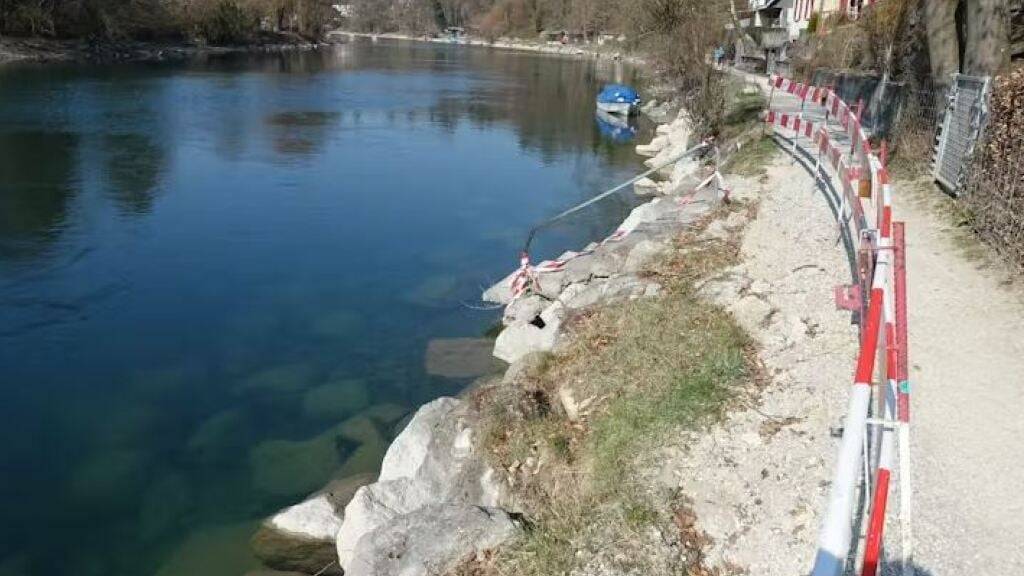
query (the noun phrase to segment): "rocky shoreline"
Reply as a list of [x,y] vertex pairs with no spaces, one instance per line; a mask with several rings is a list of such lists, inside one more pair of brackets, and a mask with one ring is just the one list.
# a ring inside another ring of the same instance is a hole
[[553,54],[567,56],[587,56],[597,58],[607,58],[624,61],[641,66],[647,62],[639,56],[624,54],[613,45],[606,47],[589,44],[563,44],[556,42],[540,42],[511,38],[490,39],[473,37],[468,37],[453,41],[447,38],[397,33],[386,33],[378,34],[344,31],[329,32],[327,38],[336,37],[382,39],[410,41],[452,45],[485,47],[546,54]]
[[[480,449],[480,409],[471,399],[443,397],[421,407],[387,450],[378,477],[364,476],[336,481],[297,505],[282,510],[266,520],[252,542],[255,553],[268,568],[304,574],[407,575],[444,574],[465,559],[497,546],[523,530],[512,489],[518,476],[540,463],[525,462],[514,470],[495,469]],[[672,249],[676,237],[710,213],[724,198],[713,186],[694,192],[694,186],[714,168],[689,157],[670,163],[692,144],[691,123],[683,110],[671,122],[658,126],[654,142],[636,147],[650,167],[667,164],[653,179],[638,183],[635,192],[652,199],[634,209],[608,240],[562,254],[550,271],[536,272],[532,289],[516,297],[511,288],[518,270],[485,291],[482,299],[505,307],[493,354],[510,364],[497,386],[517,386],[520,378],[567,342],[566,322],[578,314],[627,300],[659,296],[662,286],[641,274],[644,266]],[[571,417],[587,407],[569,391],[558,395],[561,408]],[[705,233],[709,240],[720,234],[711,227]]]
[[67,39],[0,37],[0,65],[17,62],[56,63],[60,62],[71,63],[157,62],[183,60],[197,56],[236,53],[275,53],[299,50],[312,50],[329,46],[334,43],[331,39],[321,42],[288,35],[275,35],[255,43],[233,46],[213,46],[184,42],[98,41],[83,39]]

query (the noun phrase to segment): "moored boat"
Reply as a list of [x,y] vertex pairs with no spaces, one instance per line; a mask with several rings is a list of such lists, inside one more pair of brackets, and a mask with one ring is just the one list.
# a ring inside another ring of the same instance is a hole
[[631,87],[619,84],[609,84],[604,87],[597,97],[596,105],[599,110],[613,114],[628,116],[635,114],[639,111],[641,100],[636,90]]

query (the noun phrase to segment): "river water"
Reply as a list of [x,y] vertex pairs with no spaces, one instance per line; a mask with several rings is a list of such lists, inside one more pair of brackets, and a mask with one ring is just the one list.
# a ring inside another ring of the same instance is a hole
[[[255,566],[246,543],[259,519],[337,477],[374,470],[404,417],[425,401],[461,390],[470,376],[464,365],[426,371],[425,352],[432,339],[482,336],[499,314],[466,305],[511,269],[531,224],[636,173],[640,167],[629,143],[615,140],[594,119],[593,98],[603,82],[633,74],[612,63],[454,46],[360,41],[320,52],[202,57],[188,62],[99,66],[10,66],[0,69],[0,488],[0,575],[235,576]],[[634,201],[626,195],[604,202],[538,237],[534,257],[550,257],[608,234]]]

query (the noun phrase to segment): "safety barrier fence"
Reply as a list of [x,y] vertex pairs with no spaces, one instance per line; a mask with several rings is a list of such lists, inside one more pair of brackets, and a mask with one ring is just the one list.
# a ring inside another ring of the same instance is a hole
[[[796,154],[798,147],[807,157],[816,157],[814,171],[816,182],[828,174],[823,168],[826,163],[838,179],[840,228],[854,247],[856,278],[854,284],[836,288],[837,306],[857,312],[862,337],[827,509],[824,514],[812,576],[835,576],[851,573],[872,576],[880,573],[890,491],[899,493],[897,516],[900,532],[900,560],[904,576],[912,573],[911,505],[909,441],[910,405],[909,400],[904,223],[893,221],[892,197],[884,142],[879,153],[875,152],[861,122],[862,103],[848,104],[827,87],[811,86],[773,75],[768,81],[772,92],[765,120]],[[898,486],[891,485],[898,450]],[[774,104],[790,106],[785,110],[774,109]],[[775,93],[790,95],[774,101]]]

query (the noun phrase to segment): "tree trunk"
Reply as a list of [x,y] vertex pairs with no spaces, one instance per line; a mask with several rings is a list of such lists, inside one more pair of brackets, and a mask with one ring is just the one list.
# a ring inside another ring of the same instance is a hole
[[957,0],[925,0],[925,15],[928,38],[928,44],[932,73],[936,80],[945,79],[960,69],[959,54],[959,47],[956,18]]
[[962,66],[967,74],[995,76],[1009,61],[1009,14],[1006,0],[968,0],[965,11],[967,16],[965,61]]
[[959,45],[956,20],[957,0],[923,0],[924,4],[931,72],[936,87],[948,87],[952,74],[960,71]]

